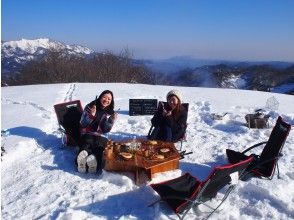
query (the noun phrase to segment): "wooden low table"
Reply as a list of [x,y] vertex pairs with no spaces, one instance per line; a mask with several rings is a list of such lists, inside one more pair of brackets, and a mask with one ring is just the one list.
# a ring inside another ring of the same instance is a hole
[[[105,167],[104,169],[108,171],[130,171],[135,172],[136,184],[138,180],[138,172],[142,170],[146,173],[149,179],[151,179],[155,173],[163,172],[179,168],[179,163],[180,155],[175,147],[173,143],[169,142],[157,141],[151,141],[141,140],[143,141],[130,142],[132,141],[114,142],[109,142],[104,152],[106,161]],[[127,153],[124,155],[132,158],[125,158],[123,153]]]

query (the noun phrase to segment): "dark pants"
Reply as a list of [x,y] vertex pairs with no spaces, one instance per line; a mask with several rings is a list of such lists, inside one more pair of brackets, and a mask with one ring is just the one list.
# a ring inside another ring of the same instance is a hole
[[97,170],[102,170],[105,164],[104,158],[103,157],[103,153],[108,141],[108,139],[104,137],[100,136],[97,136],[89,134],[86,134],[81,137],[80,148],[80,153],[82,150],[86,150],[90,156],[90,154],[96,155],[95,156],[97,160]]
[[164,129],[164,137],[165,141],[170,141],[171,143],[172,139],[172,131],[171,127],[167,126],[165,126]]
[[168,141],[172,141],[172,131],[171,127],[167,126],[162,126],[164,127],[154,127],[154,128],[149,137],[149,139],[156,140]]

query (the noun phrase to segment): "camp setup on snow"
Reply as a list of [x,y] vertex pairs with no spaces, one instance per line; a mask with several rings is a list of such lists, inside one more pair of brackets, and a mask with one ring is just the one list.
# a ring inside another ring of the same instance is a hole
[[[247,180],[251,177],[256,177],[272,179],[277,167],[279,179],[278,161],[282,156],[281,151],[292,126],[287,123],[279,116],[267,142],[256,144],[240,153],[229,149],[226,150],[229,164],[214,167],[206,179],[202,181],[187,173],[177,178],[158,183],[150,184],[151,188],[159,194],[160,199],[152,203],[150,207],[161,201],[165,201],[181,220],[189,213],[191,209],[198,212],[200,207],[210,210],[207,218],[213,214],[228,197],[237,184],[239,180]],[[187,153],[182,151],[182,144],[180,151],[177,150],[174,143],[155,140],[148,140],[147,139],[138,139],[119,141],[108,140],[103,154],[105,159],[105,170],[113,172],[133,172],[135,175],[135,182],[137,185],[140,181],[140,174],[144,173],[150,181],[156,173],[179,169],[179,162]],[[64,135],[62,139],[64,145],[78,145],[80,136],[79,127],[79,121],[83,110],[80,100],[76,100],[54,105],[59,125],[59,129]],[[268,128],[268,117],[259,110],[253,114],[249,114],[245,117],[249,128]],[[254,154],[248,155],[244,154],[255,148],[265,144],[265,145],[260,155]],[[217,201],[216,207],[212,207],[208,201]],[[216,199],[218,192],[223,194],[222,200]],[[163,102],[159,102],[157,109],[163,106]],[[188,111],[188,104],[185,102],[184,106]],[[153,124],[149,132],[149,137],[153,129]],[[184,135],[179,141],[183,141],[186,135]]]
[[[243,175],[245,170],[251,162],[253,158],[251,157],[245,160],[238,163],[233,164],[229,164],[215,167],[204,181],[201,181],[191,175],[192,174],[187,173],[177,178],[159,183],[155,184],[151,184],[151,187],[159,194],[161,198],[149,205],[151,206],[158,202],[162,201],[166,202],[173,211],[177,214],[180,219],[184,219],[190,209],[194,209],[198,206],[202,204],[207,207],[211,210],[207,218],[213,214],[227,198],[232,190],[235,188],[238,181]],[[218,205],[214,208],[209,205],[204,203],[216,197],[217,192],[226,187],[223,198],[219,201]]]
[[[282,117],[279,116],[275,125],[267,142],[263,142],[256,144],[240,153],[229,149],[226,150],[227,156],[230,163],[237,163],[248,158],[248,157],[253,156],[254,158],[253,163],[247,168],[246,173],[243,178],[244,180],[250,177],[258,177],[262,178],[263,177],[268,179],[272,179],[277,166],[278,176],[279,179],[279,174],[278,161],[282,156],[281,151],[285,143],[287,137],[291,129],[291,125],[283,121]],[[252,154],[248,156],[244,154],[255,148],[265,144],[265,145],[260,155]]]
[[[136,140],[117,142],[109,141],[104,152],[106,161],[104,169],[108,171],[128,171],[135,172],[135,182],[139,182],[139,172],[145,171],[144,172],[150,180],[155,173],[157,173],[179,168],[179,160],[183,158],[185,152],[179,153],[175,147],[174,143],[150,140]],[[72,145],[78,146],[80,136],[79,129],[79,122],[83,109],[80,100],[75,100],[54,105],[54,107],[57,117],[59,125],[59,131],[61,131],[63,135],[62,140],[63,145],[73,146]]]
[[144,172],[150,180],[154,175],[156,173],[163,172],[179,168],[179,161],[181,157],[179,153],[175,147],[173,143],[169,142],[158,141],[143,140],[115,142],[109,141],[107,146],[105,149],[105,155],[106,163],[104,169],[108,171],[129,171],[134,172],[135,176],[135,181],[137,184],[140,180],[139,179],[140,172]]

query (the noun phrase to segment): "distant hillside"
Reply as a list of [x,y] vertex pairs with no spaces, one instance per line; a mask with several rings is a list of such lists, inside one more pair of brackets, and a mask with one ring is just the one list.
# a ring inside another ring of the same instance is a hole
[[234,65],[221,64],[217,65],[212,65],[204,66],[192,69],[188,68],[179,71],[173,74],[157,74],[157,84],[179,85],[184,86],[202,87],[221,88],[231,88],[275,92],[291,94],[294,94],[294,65],[281,69],[268,64],[264,65],[248,65],[244,66]]
[[145,63],[152,71],[161,73],[162,74],[172,74],[187,68],[193,69],[205,66],[224,64],[229,66],[233,66],[241,68],[258,65],[269,65],[278,69],[282,69],[287,68],[294,64],[294,62],[270,61],[265,62],[251,61],[235,61],[221,60],[199,59],[188,56],[177,56],[179,57],[174,57],[167,59],[153,59],[144,60]]
[[125,82],[200,87],[223,88],[231,88],[266,91],[290,94],[294,94],[294,63],[286,62],[247,62],[216,60],[195,59],[190,57],[174,57],[169,59],[155,60],[137,60],[132,58],[129,51],[123,51],[119,54],[114,54],[110,52],[95,52],[87,47],[76,45],[67,45],[60,42],[44,38],[44,39],[12,41],[2,42],[2,57],[1,61],[2,67],[2,86],[11,85],[27,84],[50,83],[81,82]]
[[147,68],[140,62],[135,62],[131,57],[129,51],[124,50],[119,54],[114,54],[109,51],[98,53],[86,47],[75,45],[66,45],[59,42],[46,39],[24,40],[5,42],[2,45],[2,73],[1,78],[2,82],[2,86],[16,85],[33,84],[63,83],[72,82],[115,82],[142,83],[153,84],[152,73],[149,73]]

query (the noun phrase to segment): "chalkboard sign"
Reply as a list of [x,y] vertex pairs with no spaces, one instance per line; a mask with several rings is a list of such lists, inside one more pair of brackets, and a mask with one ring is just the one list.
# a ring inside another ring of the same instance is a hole
[[139,115],[152,115],[156,112],[157,108],[157,99],[129,99],[129,114],[130,116]]

